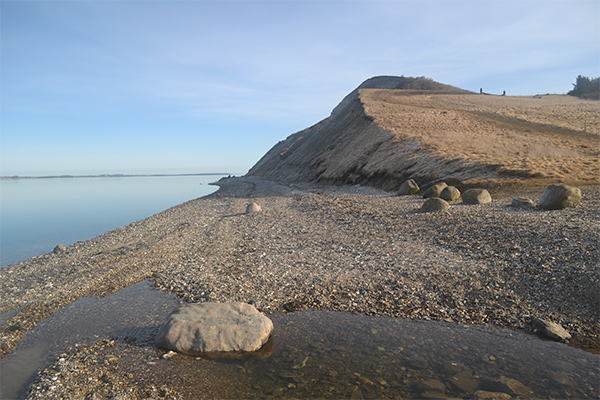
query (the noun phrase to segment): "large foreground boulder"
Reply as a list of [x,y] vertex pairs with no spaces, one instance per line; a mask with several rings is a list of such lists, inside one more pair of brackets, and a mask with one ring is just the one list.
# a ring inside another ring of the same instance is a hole
[[542,193],[540,200],[540,205],[543,209],[550,210],[554,210],[577,206],[581,200],[581,189],[567,185],[560,184],[558,185],[551,185]]
[[166,319],[160,328],[155,342],[158,347],[188,354],[197,354],[207,352],[253,352],[258,350],[268,341],[273,329],[273,324],[271,320],[261,313],[252,305],[239,302],[229,303],[206,303],[184,304],[175,309]]

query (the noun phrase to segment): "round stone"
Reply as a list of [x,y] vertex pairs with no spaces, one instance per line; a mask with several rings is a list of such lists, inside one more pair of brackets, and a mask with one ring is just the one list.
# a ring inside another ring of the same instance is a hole
[[254,202],[252,203],[247,205],[246,210],[246,214],[257,213],[262,211],[262,210],[261,206]]
[[569,185],[559,184],[561,185],[551,185],[544,191],[540,198],[540,205],[543,209],[552,210],[560,209],[577,206],[580,202],[582,197],[580,189]]
[[461,195],[460,191],[455,187],[453,186],[447,186],[441,192],[439,197],[447,201],[455,201],[459,199],[460,199]]
[[491,196],[486,189],[469,189],[462,194],[463,203],[468,204],[483,204],[490,203],[492,200]]
[[423,195],[424,198],[439,197],[440,197],[442,190],[448,186],[445,182],[440,182],[433,185],[424,192]]
[[54,254],[58,254],[65,253],[67,250],[66,246],[62,244],[59,244],[54,248],[53,252]]
[[158,347],[188,354],[196,354],[206,352],[253,352],[258,350],[268,341],[273,329],[272,321],[250,304],[237,302],[229,303],[206,303],[184,304],[175,309],[166,319],[160,328],[155,342]]
[[450,208],[450,205],[444,200],[440,198],[434,197],[427,200],[426,200],[420,209],[421,212],[431,212],[444,210]]
[[400,196],[410,195],[418,193],[420,189],[418,185],[413,179],[410,179],[401,184],[397,194]]

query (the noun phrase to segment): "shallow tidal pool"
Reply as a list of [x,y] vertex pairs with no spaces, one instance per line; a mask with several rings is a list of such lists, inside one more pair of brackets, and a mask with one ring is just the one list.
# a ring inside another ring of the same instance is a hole
[[599,398],[600,356],[564,344],[542,340],[522,332],[477,325],[468,326],[430,321],[416,321],[359,314],[313,310],[269,315],[275,325],[273,335],[258,357],[240,360],[219,361],[174,354],[164,358],[165,351],[151,348],[151,339],[166,316],[178,303],[172,296],[153,288],[146,282],[140,282],[103,299],[82,298],[45,320],[24,338],[15,351],[0,362],[3,383],[2,398],[22,397],[38,369],[48,365],[69,346],[79,343],[86,345],[105,338],[126,341],[137,340],[140,350],[154,360],[149,362],[130,359],[121,365],[137,381],[164,384],[190,398],[443,398],[451,397],[472,398],[476,391],[499,392],[522,398]]
[[190,357],[178,355],[170,358],[170,362],[180,362],[200,368],[210,368],[216,362],[231,382],[237,381],[234,395],[249,398],[420,398],[472,397],[476,391],[502,392],[512,396],[530,398],[598,398],[600,356],[558,343],[541,340],[535,336],[509,330],[477,326],[458,326],[454,324],[373,317],[357,314],[321,311],[306,311],[287,314],[270,315],[275,327],[272,339],[263,358],[236,361],[197,360]]

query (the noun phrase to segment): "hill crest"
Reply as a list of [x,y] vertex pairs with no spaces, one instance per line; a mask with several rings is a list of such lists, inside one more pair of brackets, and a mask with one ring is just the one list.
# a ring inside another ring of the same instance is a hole
[[279,142],[247,173],[284,182],[316,182],[369,185],[386,190],[395,190],[405,179],[414,178],[422,187],[443,180],[460,186],[492,186],[510,183],[527,183],[562,182],[580,184],[594,184],[600,181],[599,157],[600,109],[598,103],[565,96],[519,97],[480,95],[424,78],[384,77],[369,78],[343,99],[328,118]]

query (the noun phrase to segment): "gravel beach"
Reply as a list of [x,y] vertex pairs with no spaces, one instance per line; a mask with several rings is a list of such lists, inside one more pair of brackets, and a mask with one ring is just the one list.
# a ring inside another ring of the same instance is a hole
[[[187,302],[222,301],[248,301],[267,314],[309,309],[358,312],[371,315],[472,324],[484,324],[526,331],[533,316],[559,323],[572,334],[574,346],[598,350],[600,281],[598,244],[600,240],[600,187],[582,187],[583,201],[577,208],[553,211],[515,209],[510,206],[511,198],[527,196],[537,201],[545,188],[507,189],[492,191],[493,203],[475,206],[453,203],[449,210],[431,213],[417,212],[424,200],[419,195],[399,197],[373,188],[352,186],[282,185],[256,178],[224,178],[217,193],[179,205],[149,218],[68,247],[65,253],[43,255],[0,270],[1,357],[10,353],[25,333],[54,311],[83,296],[104,296],[148,278],[155,286]],[[66,366],[64,356],[39,375],[28,398],[106,398],[125,391],[133,398],[178,398],[178,383],[163,382],[159,385],[131,378],[136,371],[127,371],[121,360],[150,359],[157,354],[104,337],[92,346],[73,348],[68,356],[72,366]],[[82,379],[95,376],[94,385],[86,384],[98,397],[82,394]],[[253,201],[263,207],[260,213],[245,214],[246,206]]]

